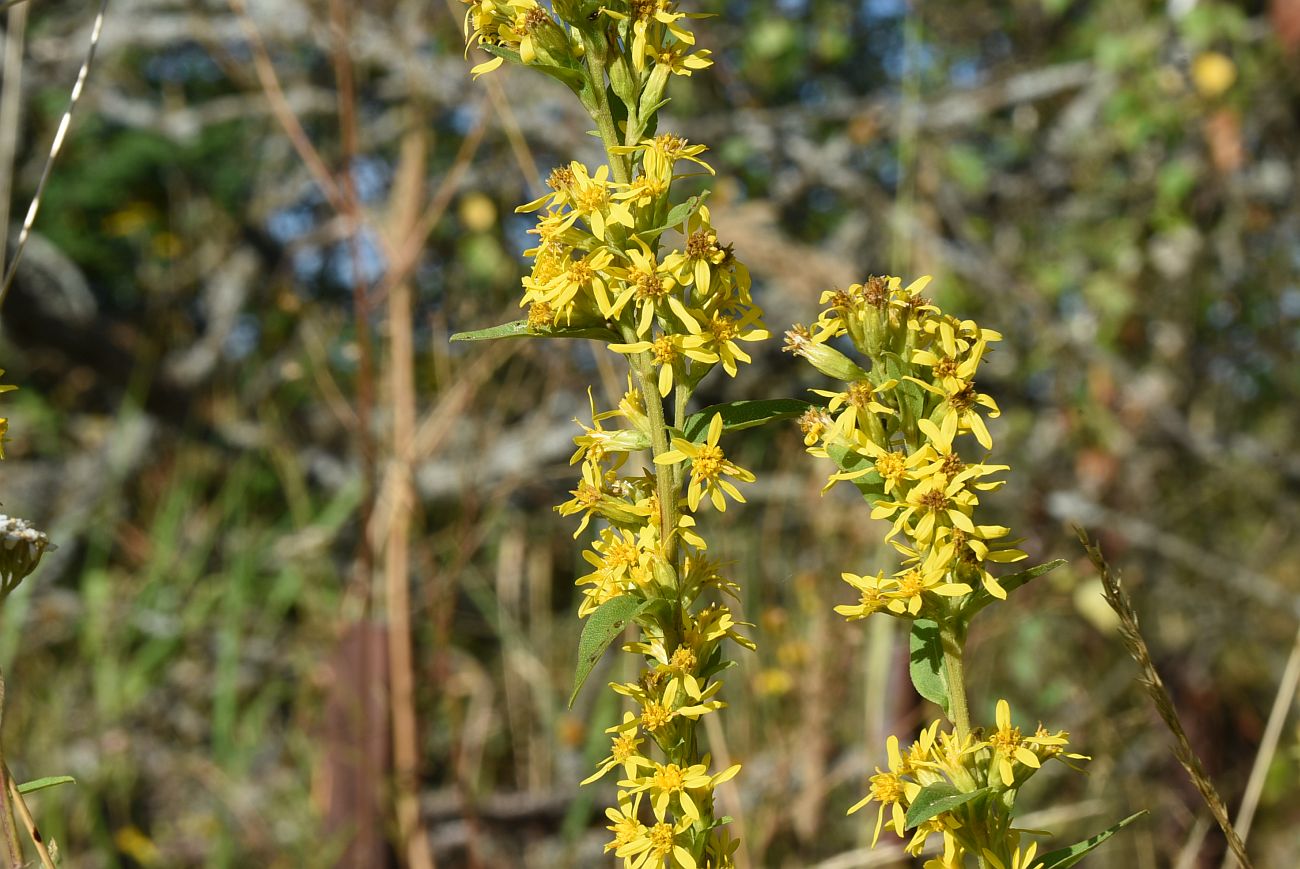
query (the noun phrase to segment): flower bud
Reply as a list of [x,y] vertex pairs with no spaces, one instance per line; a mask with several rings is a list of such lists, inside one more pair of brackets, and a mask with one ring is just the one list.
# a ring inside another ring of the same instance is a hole
[[796,326],[786,333],[786,345],[783,349],[808,360],[818,371],[837,380],[851,382],[868,379],[868,373],[841,352],[826,344],[815,342],[805,327]]

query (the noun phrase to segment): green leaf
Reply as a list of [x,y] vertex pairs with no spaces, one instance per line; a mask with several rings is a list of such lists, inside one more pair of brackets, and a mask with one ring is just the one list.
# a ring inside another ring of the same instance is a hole
[[581,72],[577,69],[540,63],[525,64],[518,51],[500,46],[488,44],[479,44],[481,48],[490,54],[504,59],[508,62],[537,70],[563,83],[576,93],[580,91],[585,83],[585,79]]
[[21,794],[26,794],[53,787],[64,784],[76,783],[72,776],[64,775],[59,776],[50,776],[23,783],[18,785],[18,789]]
[[768,400],[744,400],[709,406],[689,416],[683,427],[684,437],[693,442],[703,442],[707,436],[709,426],[715,414],[722,414],[724,431],[735,431],[763,425],[773,421],[798,417],[811,406],[808,402],[796,399],[772,399]]
[[490,54],[504,59],[508,62],[524,66],[521,56],[518,51],[501,46],[485,43],[481,43],[479,47]]
[[1090,838],[1069,847],[1053,851],[1043,855],[1039,858],[1042,862],[1042,869],[1066,869],[1077,864],[1088,853],[1107,840],[1117,832],[1148,813],[1144,810],[1128,817],[1102,832]]
[[[1066,563],[1064,559],[1057,559],[1020,572],[997,578],[1000,585],[1009,593],[1026,584],[1033,579],[1046,574]],[[963,609],[963,616],[968,619],[991,603],[996,599],[985,589],[980,587],[974,593]]]
[[943,659],[942,643],[938,623],[927,619],[914,619],[912,626],[910,640],[910,674],[914,687],[921,696],[939,705],[947,715],[949,709],[949,698]]
[[510,322],[478,330],[455,333],[450,337],[452,342],[489,340],[505,338],[534,337],[585,338],[609,341],[618,341],[617,335],[603,327],[581,327],[555,326],[533,329],[529,327],[526,319]]
[[912,368],[898,354],[887,352],[880,355],[888,378],[900,381],[893,391],[900,399],[900,408],[910,413],[913,421],[917,421],[923,418],[926,395],[926,391],[916,384],[904,378],[912,372]]
[[948,782],[936,782],[922,788],[913,800],[906,813],[906,829],[912,829],[935,817],[991,792],[991,788],[982,788],[968,792],[962,792]]
[[674,206],[667,215],[663,224],[656,227],[637,234],[649,242],[669,229],[679,227],[689,219],[705,201],[709,191],[704,191],[700,194],[690,197],[686,200]]
[[586,618],[580,639],[574,687],[568,704],[570,709],[582,686],[608,647],[637,616],[652,606],[654,600],[646,600],[630,595],[623,595],[605,602]]

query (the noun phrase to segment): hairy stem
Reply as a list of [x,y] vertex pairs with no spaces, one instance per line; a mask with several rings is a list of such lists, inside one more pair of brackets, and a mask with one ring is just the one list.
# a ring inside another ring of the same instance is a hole
[[607,158],[613,178],[617,183],[629,183],[630,175],[626,159],[621,155],[613,152],[609,149],[621,145],[605,85],[605,71],[598,55],[603,55],[604,45],[601,51],[593,50],[594,46],[587,39],[585,56],[588,82],[594,105],[589,107],[607,153]]
[[964,739],[970,733],[970,720],[964,676],[964,631],[958,626],[948,623],[940,623],[940,634],[950,706],[949,717],[955,726],[958,739]]

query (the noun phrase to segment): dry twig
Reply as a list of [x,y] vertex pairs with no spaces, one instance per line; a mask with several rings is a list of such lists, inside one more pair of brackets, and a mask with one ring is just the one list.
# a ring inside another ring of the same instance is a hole
[[1192,748],[1174,705],[1153,662],[1148,648],[1139,628],[1138,617],[1131,600],[1118,575],[1111,570],[1098,545],[1091,541],[1083,529],[1077,526],[1075,532],[1100,576],[1106,601],[1119,618],[1119,629],[1124,645],[1139,667],[1141,681],[1166,726],[1174,738],[1174,752],[1180,763],[1186,770],[1227,840],[1229,847],[1243,869],[1252,867],[1241,840],[1233,826],[1224,803],[1205,771],[1201,761]]

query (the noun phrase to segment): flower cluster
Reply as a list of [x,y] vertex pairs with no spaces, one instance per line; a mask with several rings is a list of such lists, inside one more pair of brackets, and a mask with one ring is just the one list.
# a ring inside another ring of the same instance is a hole
[[[888,769],[871,776],[868,796],[848,810],[850,814],[870,802],[879,803],[873,845],[885,827],[910,840],[905,850],[919,856],[932,834],[942,834],[942,855],[926,862],[927,869],[958,869],[970,859],[998,869],[1029,869],[1041,865],[1035,843],[1021,851],[1021,832],[1011,825],[1016,791],[1047,759],[1085,759],[1066,752],[1068,734],[1039,728],[1030,735],[1013,726],[1007,701],[997,702],[995,728],[971,727],[963,679],[963,647],[970,620],[978,611],[1051,566],[998,579],[992,567],[1025,559],[1006,527],[979,522],[980,497],[1003,486],[995,476],[1009,467],[989,462],[993,443],[986,421],[1000,414],[996,402],[976,386],[976,372],[1000,334],[947,314],[921,294],[930,279],[923,278],[904,288],[896,277],[873,277],[865,283],[823,294],[825,308],[811,327],[795,326],[786,335],[786,349],[844,385],[836,390],[815,390],[820,399],[799,419],[808,453],[833,460],[837,467],[827,483],[852,482],[872,506],[872,518],[889,522],[885,537],[902,557],[898,569],[841,576],[857,593],[857,601],[834,608],[851,621],[882,613],[912,622],[913,678],[920,693],[943,706],[954,726],[941,732],[941,721],[933,722],[904,753],[893,735],[888,739]],[[861,363],[837,348],[847,343],[864,358]]]
[[[993,443],[984,419],[1000,414],[993,399],[977,390],[974,375],[990,344],[1001,339],[1000,334],[945,314],[920,294],[930,279],[924,277],[904,289],[899,278],[877,278],[823,295],[822,302],[829,305],[811,328],[796,326],[786,335],[786,350],[806,359],[824,374],[847,381],[841,391],[817,391],[828,403],[810,409],[801,420],[810,454],[833,458],[841,469],[830,475],[830,482],[853,481],[873,502],[872,518],[891,522],[887,539],[905,556],[901,570],[864,577],[846,572],[843,577],[861,596],[857,604],[836,609],[853,620],[881,611],[905,618],[934,617],[980,587],[996,598],[1007,597],[988,565],[1018,561],[1026,555],[1007,541],[1008,527],[975,522],[980,495],[1000,488],[1004,482],[987,479],[1008,466],[988,463],[988,455],[964,458],[959,447],[964,437],[988,451]],[[873,362],[866,371],[832,345],[842,335]]]
[[[602,5],[578,0],[556,0],[547,11],[532,0],[469,0],[466,37],[497,57],[473,70],[480,75],[507,60],[529,66],[570,86],[596,121],[609,162],[594,168],[573,161],[550,172],[546,193],[516,210],[536,215],[528,274],[521,280],[526,319],[508,327],[511,334],[599,339],[628,362],[628,389],[616,408],[600,411],[591,400],[591,423],[581,422],[571,463],[580,467],[579,482],[556,511],[579,520],[575,537],[591,533],[584,574],[577,578],[585,643],[594,624],[635,622],[640,635],[622,648],[643,662],[637,679],[609,685],[626,702],[623,720],[609,729],[611,750],[584,785],[617,771],[617,803],[607,811],[613,837],[606,847],[628,869],[730,867],[738,845],[714,811],[714,789],[739,773],[739,765],[716,765],[703,747],[700,719],[725,708],[719,676],[728,666],[729,647],[755,648],[724,599],[737,596],[720,563],[710,557],[697,514],[745,500],[740,487],[755,476],[728,456],[721,441],[728,425],[725,409],[689,414],[690,400],[703,379],[718,368],[733,377],[751,358],[745,346],[770,337],[750,293],[750,274],[715,228],[703,196],[674,196],[677,179],[714,173],[703,157],[706,148],[675,135],[652,133],[669,74],[689,75],[710,65],[709,51],[696,49],[687,14],[669,0],[613,0]],[[638,468],[629,460],[648,449],[652,461]],[[500,331],[484,330],[461,338],[492,337]],[[624,104],[616,116],[611,99]]]
[[[608,328],[625,339],[611,344],[611,350],[628,355],[647,355],[653,365],[658,394],[665,397],[678,385],[690,390],[719,363],[733,377],[739,363],[751,361],[742,344],[770,337],[750,296],[750,277],[729,246],[720,245],[707,208],[696,197],[673,209],[668,198],[678,162],[704,165],[697,157],[704,149],[666,133],[627,150],[638,164],[637,174],[627,183],[612,182],[604,165],[593,174],[577,162],[553,170],[548,179],[549,193],[517,209],[523,212],[540,212],[532,230],[539,242],[525,253],[534,259],[521,304],[527,307],[530,327]],[[682,248],[661,252],[661,240],[670,229],[681,232]]]
[[[1047,761],[1055,759],[1067,764],[1088,758],[1067,751],[1069,733],[1063,731],[1049,732],[1040,723],[1032,734],[1026,734],[1012,724],[1009,704],[1003,699],[997,704],[996,727],[986,731],[978,729],[962,737],[954,729],[942,730],[940,720],[926,727],[905,751],[900,751],[898,737],[890,736],[887,743],[888,768],[871,775],[869,794],[848,810],[850,815],[872,802],[879,804],[872,843],[876,844],[882,829],[891,830],[901,838],[909,838],[905,815],[924,787],[943,788],[953,793],[974,794],[974,798],[939,813],[914,826],[905,851],[919,857],[933,834],[942,835],[942,856],[926,862],[927,869],[950,869],[963,866],[964,855],[978,855],[986,865],[1032,869],[1035,844],[1023,853],[1019,851],[1021,831],[1012,829],[1009,809],[1019,788]],[[984,834],[990,828],[1004,831],[999,842],[990,842]]]
[[555,0],[549,9],[534,0],[461,0],[467,7],[464,28],[468,45],[476,44],[496,56],[472,69],[475,76],[497,69],[509,58],[554,74],[554,70],[577,70],[587,51],[580,31],[601,26],[618,39],[635,74],[647,74],[657,80],[651,93],[661,94],[669,74],[688,76],[712,65],[711,51],[695,49],[695,37],[686,22],[703,15],[678,11],[675,0],[614,0],[605,4],[586,3],[581,0]]

